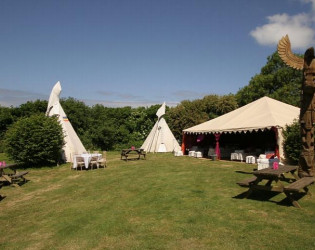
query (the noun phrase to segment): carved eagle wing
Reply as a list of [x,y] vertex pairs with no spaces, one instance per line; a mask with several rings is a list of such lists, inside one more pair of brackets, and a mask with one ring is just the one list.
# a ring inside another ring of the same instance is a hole
[[304,66],[304,59],[297,56],[292,53],[291,48],[291,44],[288,35],[287,35],[283,37],[282,37],[278,44],[278,53],[280,57],[285,63],[286,64],[291,67],[300,70],[302,70]]

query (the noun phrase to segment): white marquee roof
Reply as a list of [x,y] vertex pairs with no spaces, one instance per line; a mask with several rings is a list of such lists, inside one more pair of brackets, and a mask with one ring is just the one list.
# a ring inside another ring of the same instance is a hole
[[284,127],[288,124],[291,124],[294,120],[299,118],[300,109],[296,107],[273,99],[268,97],[263,97],[255,101],[235,110],[216,118],[192,127],[182,131],[187,134],[197,134],[220,133],[225,133],[255,131],[267,129],[274,127]]

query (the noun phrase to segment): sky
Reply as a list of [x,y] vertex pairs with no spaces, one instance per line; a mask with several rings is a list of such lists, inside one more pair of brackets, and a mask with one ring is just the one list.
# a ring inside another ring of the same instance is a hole
[[282,36],[289,34],[293,52],[303,54],[307,48],[315,45],[315,0],[152,0],[0,0],[0,106],[17,106],[28,101],[41,100],[48,100],[51,91],[56,82],[60,81],[62,87],[61,98],[72,97],[89,105],[101,104],[110,107],[133,106],[148,106],[165,102],[169,106],[175,106],[183,100],[194,100],[210,94],[225,95],[236,92],[248,84],[252,77],[258,74],[267,61],[267,57],[276,51],[277,43]]

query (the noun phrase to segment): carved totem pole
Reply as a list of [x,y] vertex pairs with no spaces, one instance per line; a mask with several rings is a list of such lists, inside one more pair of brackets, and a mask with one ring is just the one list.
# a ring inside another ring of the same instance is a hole
[[278,53],[280,57],[287,65],[291,67],[299,70],[303,70],[303,78],[301,96],[300,123],[300,134],[302,142],[302,151],[299,160],[299,177],[310,176],[314,176],[314,133],[315,111],[315,60],[314,51],[313,47],[307,49],[304,55],[304,59],[297,56],[292,53],[290,41],[288,35],[287,35],[281,39],[278,44]]

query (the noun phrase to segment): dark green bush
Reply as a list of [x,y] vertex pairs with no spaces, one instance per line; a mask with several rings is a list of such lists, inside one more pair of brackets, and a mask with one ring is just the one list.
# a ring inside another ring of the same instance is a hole
[[301,146],[300,129],[300,125],[299,123],[296,119],[293,124],[285,127],[284,132],[283,130],[284,142],[284,150],[285,156],[289,163],[296,164],[298,163],[299,158],[301,151]]
[[26,118],[22,118],[11,126],[7,131],[4,138],[5,150],[11,160],[13,160],[18,163],[23,163],[27,165],[35,165],[55,163],[59,161],[62,148],[64,143],[63,138],[63,133],[62,128],[56,117],[47,117],[43,114],[37,114]]

